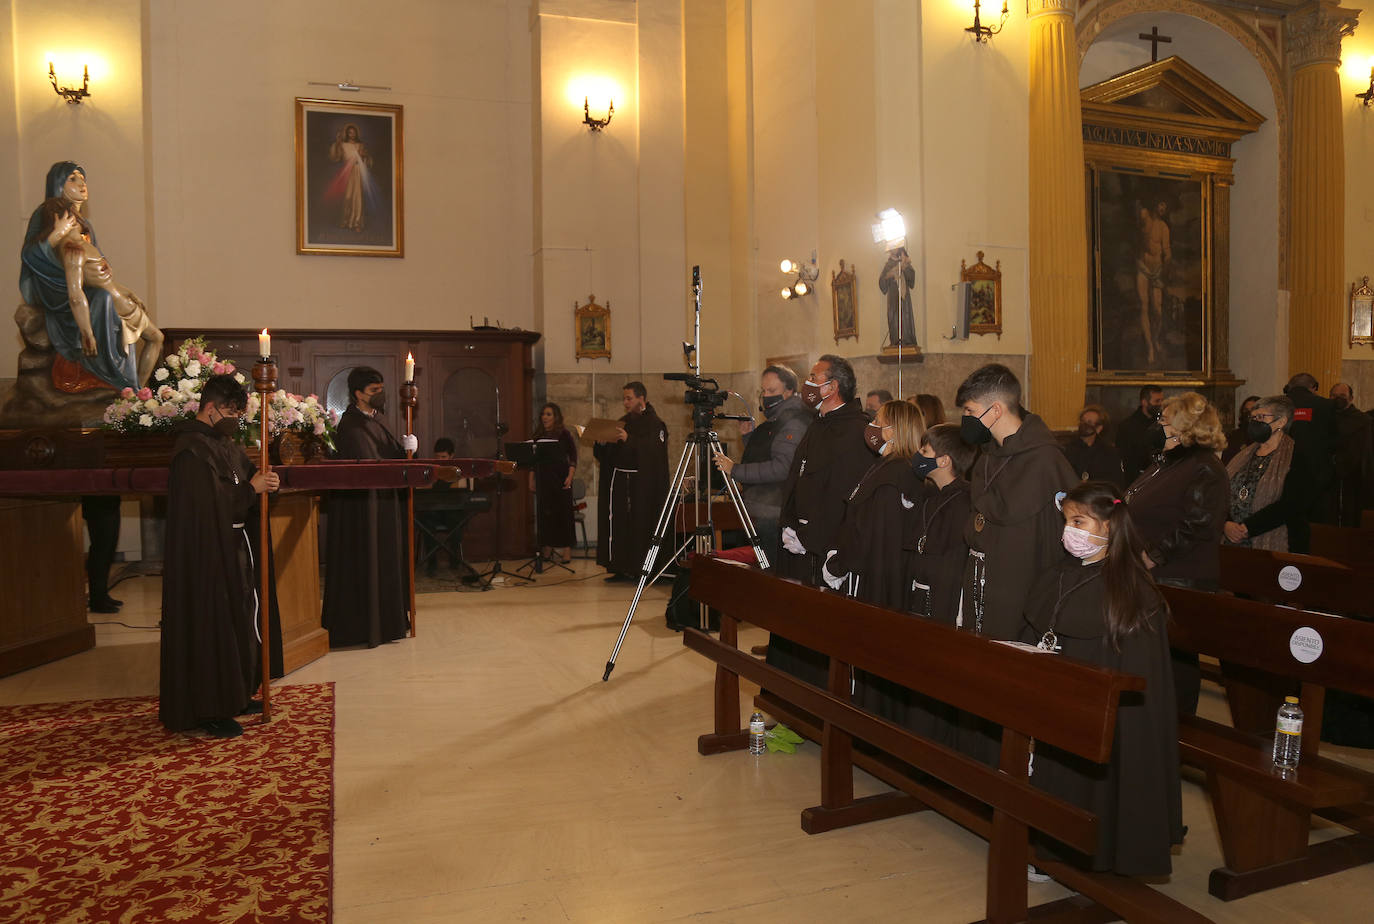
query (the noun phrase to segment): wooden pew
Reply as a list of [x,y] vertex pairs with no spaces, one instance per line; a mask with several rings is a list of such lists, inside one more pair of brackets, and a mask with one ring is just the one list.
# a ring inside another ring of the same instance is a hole
[[[713,732],[697,739],[700,754],[745,748],[749,732],[741,726],[739,678],[749,679],[769,691],[768,709],[821,742],[821,804],[802,811],[802,829],[812,833],[931,808],[989,840],[985,910],[988,921],[1057,920],[1203,921],[1208,920],[1135,879],[1087,872],[1064,863],[1033,861],[1081,896],[1029,910],[1025,867],[1032,859],[1028,834],[1033,828],[1085,853],[1095,849],[1098,818],[1033,787],[1027,777],[1027,748],[1030,737],[1102,764],[1110,759],[1119,695],[1143,688],[1144,680],[1064,658],[1016,648],[719,560],[698,558],[692,572],[691,596],[721,613],[720,640],[693,629],[684,630],[684,645],[716,661]],[[864,669],[1003,726],[999,767],[994,768],[860,709],[849,701],[850,668]],[[737,649],[737,630],[741,619],[831,655],[829,690],[815,688]],[[901,791],[854,799],[853,766],[874,769]],[[854,750],[855,737],[882,752],[876,756]],[[905,773],[907,764],[927,775],[919,780]]]
[[1223,590],[1240,596],[1275,604],[1340,615],[1374,618],[1374,595],[1371,591],[1369,576],[1339,561],[1314,555],[1302,555],[1223,545],[1220,549],[1220,584]]
[[[1180,748],[1183,761],[1205,770],[1226,865],[1211,872],[1210,894],[1228,901],[1274,887],[1317,877],[1374,861],[1374,775],[1320,756],[1319,747],[1325,689],[1330,687],[1365,696],[1374,695],[1374,625],[1360,621],[1215,594],[1161,586],[1171,610],[1170,642],[1176,648],[1217,657],[1226,663],[1258,671],[1264,678],[1284,678],[1286,688],[1267,685],[1273,707],[1263,729],[1255,729],[1258,716],[1241,714],[1253,726],[1232,728],[1197,717],[1180,719]],[[1301,764],[1295,771],[1280,771],[1272,765],[1272,735],[1278,695],[1299,694],[1305,715]],[[1346,826],[1356,833],[1309,846],[1308,837],[1313,813]]]
[[1334,526],[1312,522],[1311,528],[1310,554],[1338,561],[1358,571],[1371,572],[1374,568],[1374,529]]

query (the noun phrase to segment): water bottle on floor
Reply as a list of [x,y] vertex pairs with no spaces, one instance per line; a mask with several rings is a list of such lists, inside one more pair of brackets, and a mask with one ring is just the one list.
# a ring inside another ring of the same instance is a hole
[[749,753],[757,755],[764,754],[766,749],[765,740],[765,725],[764,718],[761,712],[756,711],[751,716],[749,724]]
[[1288,696],[1277,712],[1276,729],[1273,750],[1273,762],[1275,766],[1284,769],[1296,768],[1299,764],[1301,748],[1301,739],[1304,716],[1297,697]]

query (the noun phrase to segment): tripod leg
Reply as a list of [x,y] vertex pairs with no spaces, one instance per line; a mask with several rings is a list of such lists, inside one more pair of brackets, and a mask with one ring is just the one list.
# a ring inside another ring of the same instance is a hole
[[[754,551],[760,568],[766,570],[770,567],[770,563],[761,546],[757,531],[745,506],[738,486],[734,479],[727,473],[722,472],[724,482],[728,494],[745,530],[748,539]],[[711,441],[713,451],[723,454],[723,450],[717,437],[712,433]]]
[[608,681],[640,600],[652,571],[667,531],[672,521],[672,513],[685,477],[693,446],[690,440],[683,448],[683,452],[668,491],[648,550],[641,568],[641,574],[624,622],[612,652],[605,666],[603,682]]

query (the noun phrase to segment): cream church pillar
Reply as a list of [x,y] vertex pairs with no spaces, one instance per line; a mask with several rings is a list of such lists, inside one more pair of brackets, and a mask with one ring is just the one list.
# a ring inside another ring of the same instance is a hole
[[1360,10],[1345,9],[1331,2],[1314,2],[1286,17],[1286,38],[1292,76],[1292,142],[1290,210],[1290,272],[1289,375],[1307,371],[1317,378],[1323,391],[1340,379],[1344,309],[1344,170],[1341,85],[1338,71],[1342,38],[1353,33]]
[[1087,245],[1082,128],[1074,15],[1077,0],[1030,0],[1029,5],[1029,302],[1032,356],[1029,405],[1053,428],[1074,427],[1085,394],[1089,323]]

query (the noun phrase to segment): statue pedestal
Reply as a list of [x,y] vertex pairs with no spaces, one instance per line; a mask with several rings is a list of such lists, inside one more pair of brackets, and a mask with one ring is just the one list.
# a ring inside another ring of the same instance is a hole
[[14,316],[25,347],[19,357],[16,382],[8,400],[0,411],[0,429],[14,429],[34,427],[92,427],[100,425],[104,411],[116,395],[114,387],[101,387],[75,393],[60,391],[53,382],[53,367],[57,354],[49,340],[43,310],[21,303]]

